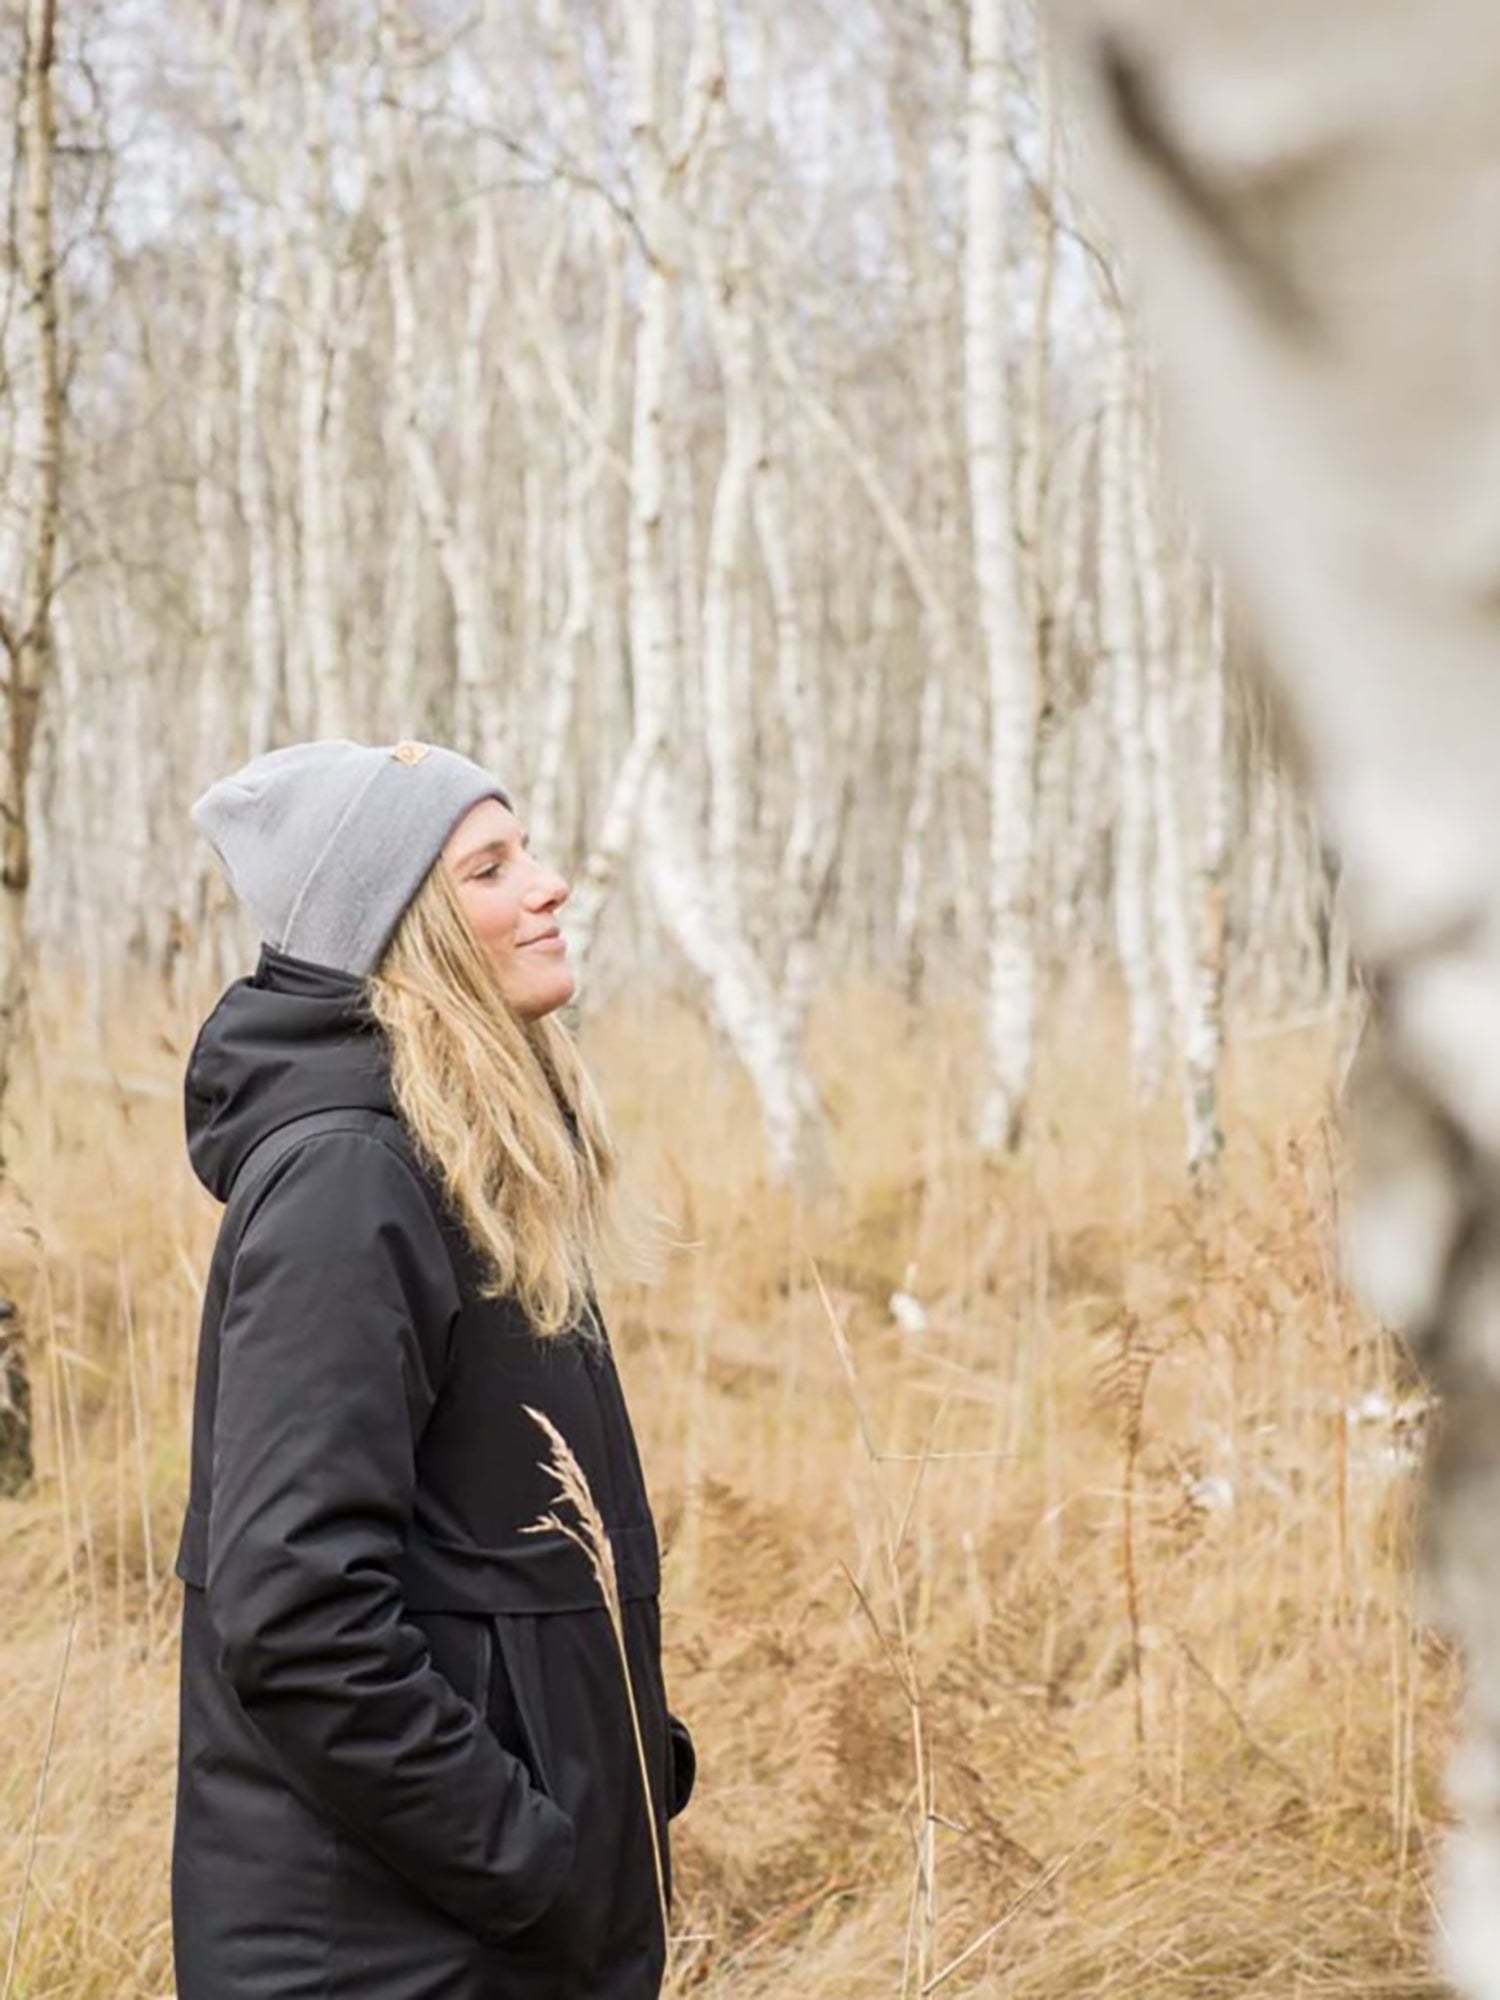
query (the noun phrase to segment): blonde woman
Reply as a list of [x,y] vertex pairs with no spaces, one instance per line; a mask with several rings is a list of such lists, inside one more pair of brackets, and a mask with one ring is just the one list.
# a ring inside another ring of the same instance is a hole
[[[493,775],[445,747],[329,739],[272,750],[208,788],[191,813],[263,934],[256,971],[231,983],[199,1030],[184,1079],[188,1155],[199,1178],[225,1206],[204,1299],[193,1422],[191,1486],[176,1572],[184,1583],[172,1914],[178,2000],[646,2000],[661,1988],[670,1875],[666,1820],[686,1803],[695,1768],[689,1732],[667,1712],[660,1662],[658,1545],[633,1433],[594,1295],[593,1274],[623,1243],[612,1198],[618,1160],[594,1089],[557,1012],[575,987],[557,917],[569,888],[528,846],[527,830]],[[576,1456],[606,1524],[618,1574],[628,1675],[594,1569],[568,1535],[530,1527],[558,1503],[547,1440],[527,1406],[548,1416]]]

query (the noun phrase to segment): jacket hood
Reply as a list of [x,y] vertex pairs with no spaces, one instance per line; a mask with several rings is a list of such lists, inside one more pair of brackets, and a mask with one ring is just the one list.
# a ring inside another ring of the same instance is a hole
[[220,1201],[225,1202],[249,1149],[273,1130],[302,1114],[325,1109],[372,1108],[396,1115],[390,1086],[388,1042],[368,1006],[365,977],[291,955],[263,942],[255,972],[231,982],[204,1021],[187,1062],[183,1088],[188,1157],[200,1182]]

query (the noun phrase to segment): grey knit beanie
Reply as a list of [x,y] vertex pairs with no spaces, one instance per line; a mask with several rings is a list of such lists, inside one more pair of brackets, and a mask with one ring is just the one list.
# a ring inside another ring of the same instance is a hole
[[479,800],[493,796],[509,807],[512,799],[491,774],[457,751],[408,739],[391,746],[372,746],[339,737],[286,746],[263,753],[209,787],[190,807],[191,821],[214,849],[236,894],[255,916],[266,941],[287,953],[358,975],[373,970],[393,930],[458,821]]

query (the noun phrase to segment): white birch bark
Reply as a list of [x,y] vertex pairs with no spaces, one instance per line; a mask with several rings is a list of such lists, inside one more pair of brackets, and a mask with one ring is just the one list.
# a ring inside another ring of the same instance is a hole
[[671,583],[667,566],[665,431],[668,370],[674,323],[673,282],[666,262],[668,211],[666,142],[658,122],[658,52],[656,0],[630,0],[627,14],[637,219],[646,247],[634,352],[628,531],[629,633],[633,703],[631,738],[569,905],[577,951],[585,957],[635,823],[645,782],[663,748],[669,719],[669,697],[675,670]]
[[[599,545],[603,537],[602,490],[611,462],[609,441],[614,431],[623,325],[623,259],[620,235],[594,210],[588,241],[602,288],[592,404],[585,421],[568,427],[564,445],[564,534],[565,604],[545,681],[547,693],[533,791],[538,840],[560,852],[563,775],[583,658],[592,636],[595,659],[613,659],[605,640],[610,623],[600,608],[609,586],[599,578]],[[542,346],[547,336],[534,330],[533,338]]]
[[1046,891],[1045,924],[1054,961],[1059,967],[1090,948],[1083,902],[1085,875],[1110,814],[1108,693],[1110,668],[1102,653],[1097,610],[1101,584],[1097,575],[1086,593],[1086,522],[1100,490],[1097,468],[1098,420],[1080,424],[1054,464],[1051,517],[1046,526],[1043,605],[1039,614],[1048,635],[1045,651],[1053,721],[1043,740],[1039,762],[1039,839]]
[[280,667],[280,620],[277,600],[275,539],[272,490],[266,464],[261,412],[263,361],[270,334],[260,288],[271,279],[255,254],[253,237],[240,264],[234,333],[237,381],[235,458],[239,506],[245,533],[246,582],[244,605],[249,666],[245,755],[252,756],[270,746],[274,729]]
[[[60,932],[66,932],[68,915],[87,905],[81,877],[102,841],[102,816],[90,808],[97,795],[88,777],[103,768],[105,747],[101,740],[100,705],[85,680],[77,635],[64,592],[57,597],[53,618],[57,683],[54,740],[56,806],[52,836],[57,846],[56,865],[47,871],[59,909],[55,921]],[[111,945],[99,924],[84,924],[78,939],[84,990],[84,1014],[98,1040],[108,1031],[105,1004],[107,953]]]
[[207,305],[202,341],[203,365],[194,403],[194,522],[198,544],[194,573],[197,645],[195,773],[205,786],[230,765],[235,722],[231,712],[228,668],[231,607],[235,591],[230,517],[228,429],[232,416],[228,386],[229,300],[234,268],[226,250],[221,250],[206,273]]
[[377,712],[381,741],[422,735],[418,714],[424,535],[420,511],[408,480],[393,507],[394,518],[384,568],[381,594],[384,635],[383,671]]
[[[10,193],[11,249],[19,265],[18,379],[6,385],[13,400],[14,441],[0,558],[0,652],[4,658],[3,754],[0,758],[0,1106],[7,1106],[13,1062],[26,1034],[33,965],[26,917],[31,871],[28,800],[34,747],[43,702],[54,677],[53,621],[62,520],[64,449],[64,364],[55,195],[57,26],[55,0],[27,0],[17,162],[20,183]],[[29,1421],[19,1431],[7,1425],[0,1489],[12,1493],[31,1473]],[[21,1352],[8,1341],[0,1355],[0,1403],[25,1373]],[[7,356],[0,347],[0,376],[5,376]],[[8,1166],[8,1154],[0,1150],[0,1175]]]
[[297,510],[293,496],[297,471],[295,461],[284,465],[273,511],[276,589],[279,623],[284,636],[283,655],[285,727],[295,736],[314,737],[318,732],[317,697],[301,588]]
[[[958,792],[987,799],[987,682],[977,647],[969,659],[959,637],[958,605],[968,602],[973,551],[961,531],[967,464],[963,427],[962,338],[963,264],[934,241],[921,194],[931,159],[910,103],[911,80],[897,44],[886,89],[895,146],[900,235],[892,247],[893,260],[909,277],[916,316],[908,462],[900,511],[912,553],[920,555],[921,582],[911,579],[924,607],[946,607],[927,657],[913,661],[919,694],[911,781],[900,850],[901,874],[895,909],[895,947],[909,1001],[918,1001],[926,974],[926,946],[962,878],[961,900],[972,900],[973,867],[954,852],[969,845]],[[881,470],[882,506],[895,514],[898,490],[892,476]],[[972,934],[987,952],[988,933],[982,922]],[[911,703],[909,688],[891,691],[904,709]],[[868,452],[874,467],[879,447],[873,440]]]
[[986,1015],[990,1070],[979,1119],[979,1142],[988,1152],[1015,1147],[1023,1127],[1033,1059],[1034,1011],[1033,851],[1037,685],[1034,626],[1027,613],[1013,500],[1014,476],[1005,362],[1007,313],[1005,213],[1008,156],[1005,123],[1006,0],[970,0],[965,273],[965,396],[975,592],[989,687],[990,730],[989,971]]
[[1143,736],[1149,776],[1153,863],[1150,904],[1178,1050],[1185,1044],[1191,1005],[1193,950],[1189,922],[1184,834],[1174,722],[1174,637],[1169,592],[1169,562],[1154,501],[1148,419],[1144,383],[1133,383],[1129,432],[1131,443],[1128,476],[1132,546],[1140,612]]
[[[297,465],[300,518],[301,605],[316,735],[346,735],[351,729],[347,681],[342,669],[335,571],[338,503],[329,409],[334,350],[338,338],[336,273],[327,246],[310,227],[306,229],[304,292],[294,326],[298,379]],[[328,212],[329,155],[323,80],[315,44],[310,0],[297,0],[296,45],[314,212]]]
[[750,488],[760,446],[758,401],[754,389],[754,329],[748,302],[749,275],[743,227],[735,228],[722,248],[709,226],[695,230],[695,249],[704,301],[718,356],[724,408],[724,446],[712,506],[704,572],[700,666],[703,690],[704,740],[708,771],[708,861],[726,919],[741,926],[740,859],[744,819],[741,774],[742,750],[737,693],[737,638],[746,595]]
[[[826,734],[820,699],[813,682],[798,566],[792,547],[790,495],[777,447],[759,410],[755,426],[759,440],[752,487],[752,516],[770,596],[778,692],[789,749],[791,805],[776,902],[783,957],[779,993],[784,1035],[793,1050],[801,1047],[815,979],[819,893],[831,829]],[[758,397],[762,386],[755,381],[751,392]]]
[[1044,47],[1039,53],[1036,82],[1042,180],[1033,195],[1031,244],[1034,275],[1031,334],[1025,351],[1018,425],[1015,483],[1017,532],[1022,552],[1022,577],[1026,592],[1026,610],[1036,652],[1038,676],[1045,682],[1048,666],[1049,598],[1052,575],[1044,539],[1045,499],[1052,447],[1051,390],[1052,320],[1057,271],[1058,131],[1050,61]]
[[1201,1186],[1209,1182],[1224,1144],[1218,1113],[1218,1076],[1224,1037],[1226,927],[1225,884],[1229,826],[1226,763],[1225,643],[1222,592],[1211,579],[1201,615],[1187,623],[1185,645],[1193,650],[1193,660],[1183,663],[1193,686],[1196,760],[1200,809],[1194,882],[1195,935],[1192,999],[1184,1051],[1186,1065],[1189,1169]]
[[1149,911],[1149,886],[1152,855],[1152,812],[1130,497],[1132,378],[1129,335],[1122,312],[1112,310],[1106,356],[1098,465],[1099,625],[1109,684],[1117,783],[1117,803],[1113,847],[1113,905],[1117,953],[1129,1004],[1132,1067],[1139,1089],[1149,1098],[1161,1081],[1163,1028]]
[[1252,952],[1253,990],[1256,1007],[1271,1019],[1283,1011],[1285,996],[1282,950],[1275,932],[1278,863],[1280,858],[1281,785],[1275,765],[1267,757],[1253,781],[1246,843],[1247,873],[1247,933]]

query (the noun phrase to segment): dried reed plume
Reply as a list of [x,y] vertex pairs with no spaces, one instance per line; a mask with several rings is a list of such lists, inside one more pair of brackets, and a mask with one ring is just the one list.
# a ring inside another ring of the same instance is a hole
[[559,1500],[569,1502],[579,1518],[580,1528],[571,1526],[550,1510],[522,1532],[558,1531],[584,1551],[598,1580],[616,1643],[631,1720],[653,1860],[667,1963],[667,1975],[670,1982],[672,1948],[662,1859],[654,1804],[626,1644],[622,1611],[612,1547],[600,1513],[582,1469],[567,1442],[550,1418],[530,1405],[522,1407],[549,1439],[550,1456],[545,1466],[556,1482]]

